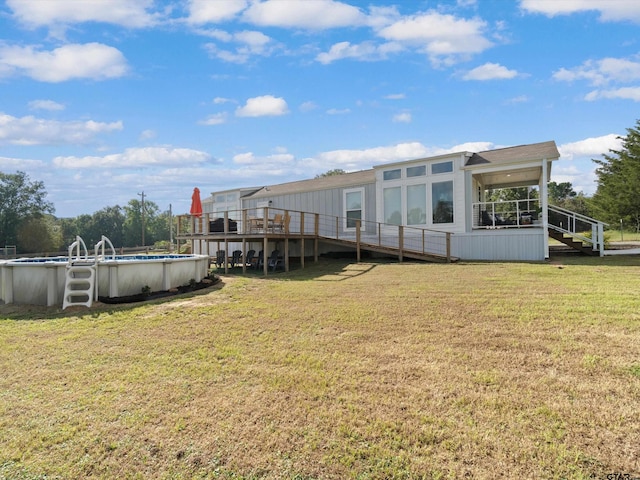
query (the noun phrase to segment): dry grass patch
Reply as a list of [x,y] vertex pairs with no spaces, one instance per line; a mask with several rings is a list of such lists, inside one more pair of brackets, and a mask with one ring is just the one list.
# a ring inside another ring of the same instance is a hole
[[324,262],[301,271],[260,278],[224,277],[224,284],[207,292],[144,305],[97,309],[69,314],[52,309],[0,307],[0,433],[0,478],[461,478],[602,478],[613,471],[640,474],[638,438],[640,385],[640,292],[639,259],[619,257],[538,264],[460,264],[452,265]]

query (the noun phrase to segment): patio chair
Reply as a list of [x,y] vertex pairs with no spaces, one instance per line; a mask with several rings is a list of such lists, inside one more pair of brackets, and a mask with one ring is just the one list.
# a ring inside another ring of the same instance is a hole
[[267,263],[268,267],[274,271],[280,266],[280,267],[284,268],[284,263],[283,258],[278,250],[273,250],[269,258]]
[[263,266],[264,258],[264,254],[263,250],[260,250],[256,259],[255,260],[254,268],[259,269]]
[[236,265],[237,266],[241,265],[243,252],[240,250],[235,250],[232,255],[231,266],[233,269]]
[[283,232],[284,228],[283,229],[284,223],[283,215],[278,213],[274,215],[274,218],[272,222],[272,231],[274,232],[278,231],[279,232]]
[[251,267],[252,267],[255,260],[256,260],[255,251],[254,249],[249,249],[245,257],[245,265]]
[[222,268],[226,263],[227,259],[226,258],[226,251],[222,250],[218,250],[216,254],[216,259],[215,263],[218,268]]

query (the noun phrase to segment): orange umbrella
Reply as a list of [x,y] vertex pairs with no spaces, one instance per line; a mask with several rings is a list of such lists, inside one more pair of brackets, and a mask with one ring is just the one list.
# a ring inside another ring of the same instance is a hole
[[200,217],[202,214],[202,206],[200,196],[200,192],[197,186],[194,190],[192,197],[192,202],[190,212],[192,216]]

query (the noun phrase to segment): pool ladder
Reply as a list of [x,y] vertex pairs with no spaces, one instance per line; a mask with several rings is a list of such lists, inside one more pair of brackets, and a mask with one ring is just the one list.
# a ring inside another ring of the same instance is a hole
[[89,257],[86,246],[83,240],[80,236],[76,236],[76,241],[69,246],[69,253],[65,276],[65,287],[63,301],[63,310],[70,306],[82,306],[91,307],[94,297],[97,298],[96,279],[99,258],[106,259],[105,250],[105,244],[110,245],[112,252],[112,259],[115,259],[115,250],[109,239],[103,235],[101,241],[95,245],[95,257]]

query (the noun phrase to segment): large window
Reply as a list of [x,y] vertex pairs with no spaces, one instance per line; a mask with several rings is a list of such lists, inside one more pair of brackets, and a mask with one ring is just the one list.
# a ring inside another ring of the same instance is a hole
[[401,187],[386,188],[383,190],[384,206],[384,223],[396,225],[402,225],[402,192]]
[[406,203],[407,213],[407,225],[422,225],[426,224],[426,215],[427,211],[426,204],[426,184],[407,185],[406,195],[407,199]]
[[432,169],[431,167],[432,174],[436,174],[449,173],[453,171],[453,163],[452,161],[448,161],[446,162],[436,163],[432,164]]
[[344,207],[346,220],[345,227],[347,229],[354,229],[356,226],[356,221],[364,219],[363,209],[364,201],[364,189],[355,189],[353,190],[346,190],[344,193]]
[[447,181],[443,182],[437,182],[432,184],[432,218],[434,224],[449,223],[453,223],[454,219],[453,214],[453,181]]

